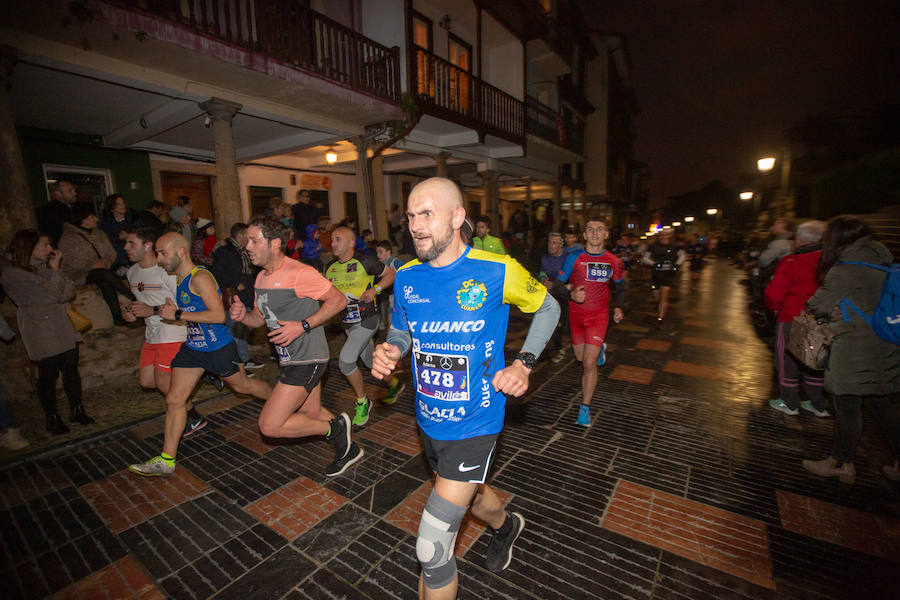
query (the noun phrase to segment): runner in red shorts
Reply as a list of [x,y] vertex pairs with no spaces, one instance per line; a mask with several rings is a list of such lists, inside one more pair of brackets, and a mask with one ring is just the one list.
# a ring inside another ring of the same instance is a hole
[[605,363],[606,336],[609,316],[610,282],[615,283],[614,320],[617,324],[625,317],[622,308],[626,287],[624,263],[621,259],[604,249],[609,232],[604,222],[598,219],[588,219],[585,230],[585,246],[583,250],[569,254],[558,275],[557,282],[565,285],[571,292],[569,303],[569,319],[571,340],[575,356],[583,364],[582,387],[582,401],[576,423],[586,427],[592,423],[589,408],[598,378],[598,366]]

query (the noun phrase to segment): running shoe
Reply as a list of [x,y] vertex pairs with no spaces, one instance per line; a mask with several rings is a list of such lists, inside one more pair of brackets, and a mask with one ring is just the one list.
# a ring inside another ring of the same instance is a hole
[[217,391],[222,391],[224,387],[224,383],[220,377],[214,373],[206,372],[202,377],[202,381],[203,381],[212,385],[216,388]]
[[175,470],[175,465],[170,465],[159,455],[144,463],[130,465],[129,470],[134,473],[144,476],[165,476],[173,474]]
[[352,423],[357,426],[361,426],[366,424],[369,418],[369,414],[371,406],[371,402],[367,397],[362,404],[357,401],[355,408],[355,415],[353,418]]
[[578,416],[576,420],[576,424],[586,427],[590,426],[591,422],[591,419],[589,406],[585,405],[581,405]]
[[805,400],[800,403],[800,408],[808,412],[814,413],[813,414],[818,417],[823,418],[831,417],[832,415],[827,409],[819,410],[814,407],[811,401]]
[[249,371],[256,370],[262,368],[264,365],[260,363],[250,360],[243,363],[245,370]]
[[519,513],[507,513],[507,518],[513,520],[511,529],[506,536],[501,536],[495,532],[486,552],[486,565],[489,570],[493,572],[499,572],[505,570],[510,564],[512,557],[514,544],[524,529],[525,525],[525,518]]
[[781,398],[777,398],[769,401],[769,405],[774,409],[783,413],[790,416],[795,416],[799,414],[799,409],[791,409]]
[[598,366],[603,366],[606,361],[606,354],[607,344],[603,342],[600,352],[597,363]]
[[197,432],[205,427],[208,423],[208,421],[198,413],[192,409],[188,414],[184,431],[182,437],[187,437]]
[[394,403],[400,394],[405,390],[406,384],[405,382],[400,382],[398,379],[396,383],[397,384],[389,386],[388,393],[382,400],[382,404],[386,405],[390,405]]
[[352,465],[361,459],[364,455],[364,450],[354,442],[351,442],[346,455],[342,459],[334,461],[327,466],[324,473],[328,477],[334,477],[341,474]]
[[556,364],[560,362],[565,359],[566,355],[566,353],[564,349],[560,349],[551,359],[551,363]]
[[350,426],[350,419],[347,413],[342,413],[338,416],[330,421],[331,430],[328,439],[333,445],[335,452],[335,458],[334,463],[345,457],[349,451],[351,445]]

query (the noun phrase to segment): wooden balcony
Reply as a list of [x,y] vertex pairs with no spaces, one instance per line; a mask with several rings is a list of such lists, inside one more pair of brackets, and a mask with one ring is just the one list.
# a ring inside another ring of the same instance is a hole
[[110,4],[131,10],[138,10],[191,29],[198,33],[266,55],[301,70],[311,72],[344,86],[396,103],[400,103],[399,48],[388,48],[319,13],[308,8],[299,0],[219,0],[215,2],[171,0],[106,0]]
[[583,120],[574,115],[567,118],[561,113],[542,103],[532,96],[526,96],[526,132],[576,153],[580,155],[584,155],[584,134],[585,124]]
[[524,146],[525,140],[525,106],[523,102],[495,87],[457,66],[418,46],[412,46],[410,54],[410,71],[412,79],[412,91],[417,105],[427,114],[468,127],[479,132],[480,137],[487,133]]

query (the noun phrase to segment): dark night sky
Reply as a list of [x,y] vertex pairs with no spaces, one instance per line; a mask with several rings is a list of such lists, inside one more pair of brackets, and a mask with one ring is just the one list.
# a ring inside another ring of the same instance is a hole
[[783,130],[809,116],[900,101],[898,73],[900,28],[895,1],[810,1],[654,0],[582,0],[588,24],[597,30],[624,34],[630,58],[632,80],[641,110],[636,122],[637,135],[636,158],[649,164],[653,176],[648,183],[651,207],[664,203],[666,196],[692,191],[717,178],[727,185],[737,185],[740,172],[754,172],[756,157],[777,151]]

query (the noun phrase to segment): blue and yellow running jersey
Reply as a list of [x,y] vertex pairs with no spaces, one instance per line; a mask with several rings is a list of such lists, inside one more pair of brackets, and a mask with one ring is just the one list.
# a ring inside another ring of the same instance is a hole
[[190,282],[195,274],[204,267],[196,266],[178,285],[176,289],[176,301],[179,309],[183,311],[182,317],[187,323],[187,338],[185,344],[192,349],[204,352],[220,349],[232,341],[233,337],[229,329],[223,324],[212,324],[191,322],[189,313],[206,311],[208,308],[200,296],[191,291]]
[[395,305],[392,320],[392,327],[409,332],[412,338],[411,360],[414,373],[418,424],[429,437],[440,440],[454,440],[499,433],[504,425],[505,395],[495,391],[491,383],[495,373],[505,367],[504,346],[507,332],[509,305],[514,304],[527,313],[537,312],[544,300],[547,290],[513,258],[468,248],[451,265],[436,267],[414,260],[401,267],[394,282]]

